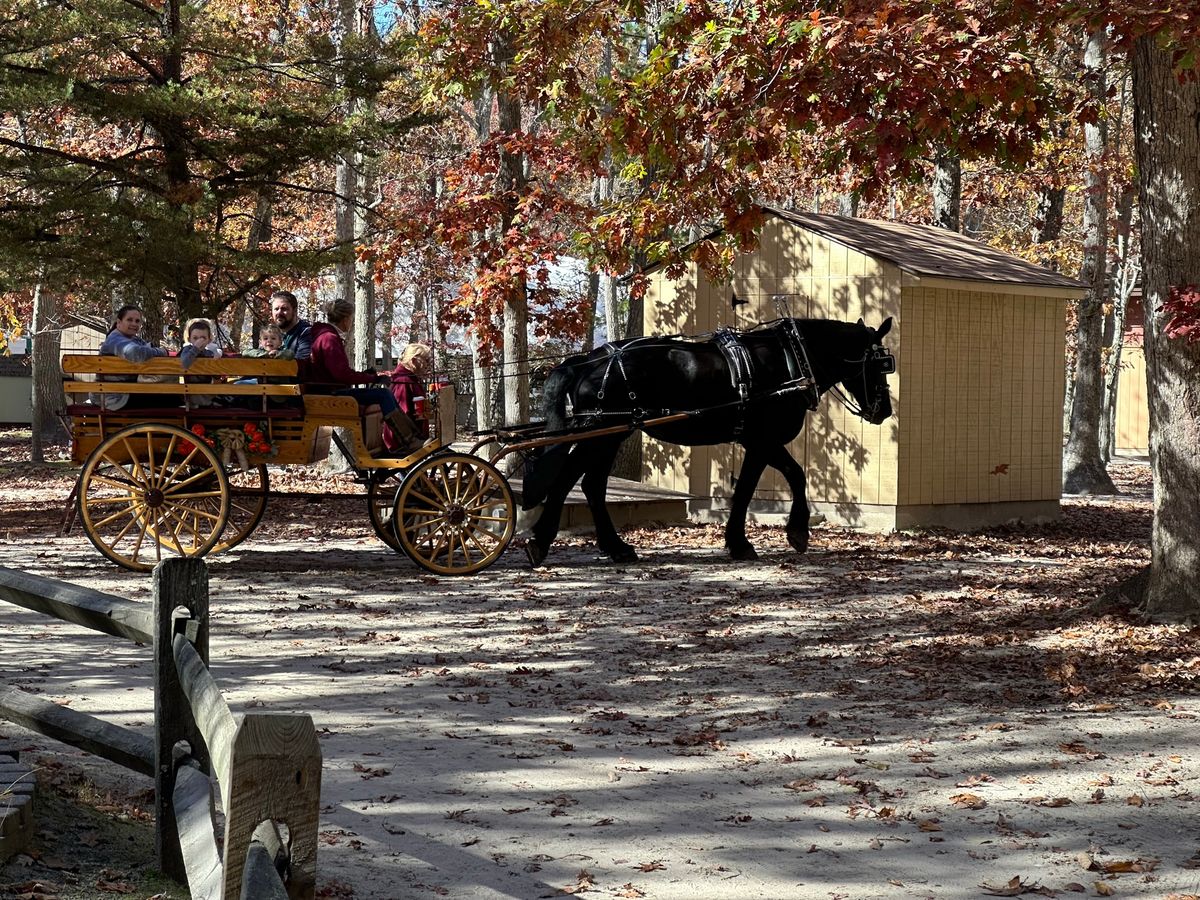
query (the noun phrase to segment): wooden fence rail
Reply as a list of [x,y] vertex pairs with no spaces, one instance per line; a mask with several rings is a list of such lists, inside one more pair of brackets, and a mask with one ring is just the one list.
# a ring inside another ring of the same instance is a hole
[[[155,734],[152,738],[10,687],[0,686],[0,717],[155,778],[156,850],[159,869],[188,886],[195,900],[310,900],[314,897],[321,754],[310,716],[251,712],[235,719],[208,668],[208,578],[206,564],[200,559],[169,559],[153,570],[153,608],[127,599],[0,567],[0,598],[25,608],[154,648]],[[219,787],[225,825],[223,840],[218,842],[213,777]],[[287,840],[281,838],[278,825],[286,826]]]

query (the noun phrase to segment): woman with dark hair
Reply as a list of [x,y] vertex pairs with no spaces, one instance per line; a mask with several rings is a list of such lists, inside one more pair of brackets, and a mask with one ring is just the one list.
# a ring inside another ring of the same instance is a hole
[[325,312],[327,321],[311,326],[312,350],[306,365],[302,362],[301,379],[306,385],[309,393],[326,393],[353,397],[363,406],[378,404],[387,423],[399,439],[392,452],[406,455],[420,448],[422,442],[414,421],[400,409],[390,390],[384,387],[363,387],[357,386],[375,382],[380,378],[374,369],[356,371],[350,365],[345,348],[344,337],[351,327],[355,310],[353,304],[343,299],[339,299],[327,305]]
[[[117,310],[115,320],[99,351],[100,355],[117,357],[130,362],[141,363],[155,357],[168,356],[168,351],[151,345],[140,337],[143,320],[143,312],[138,306],[126,304]],[[109,410],[170,405],[180,402],[178,395],[106,393],[100,395],[105,408]],[[102,380],[118,382],[137,382],[137,375],[101,375]]]

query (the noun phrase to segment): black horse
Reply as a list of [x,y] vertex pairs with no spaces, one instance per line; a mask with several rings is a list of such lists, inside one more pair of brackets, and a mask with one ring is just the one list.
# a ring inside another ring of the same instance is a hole
[[[791,547],[804,553],[809,541],[809,514],[804,471],[787,450],[822,394],[840,383],[858,406],[849,408],[873,424],[880,424],[893,414],[885,375],[895,371],[895,360],[880,343],[892,326],[890,317],[877,330],[859,322],[788,318],[740,333],[724,330],[704,341],[674,337],[633,339],[604,346],[587,355],[571,357],[553,370],[545,386],[544,405],[547,431],[583,431],[631,424],[663,442],[685,445],[741,444],[746,451],[732,500],[725,541],[732,558],[746,560],[757,556],[744,531],[747,509],[765,466],[774,466],[786,479],[794,496],[786,530]],[[526,509],[544,504],[526,547],[533,565],[542,563],[558,531],[564,499],[579,477],[593,517],[599,547],[616,562],[636,562],[637,552],[619,537],[605,506],[607,483],[619,446],[631,430],[556,445],[526,465],[523,504]],[[683,412],[689,414],[657,425],[652,420]]]

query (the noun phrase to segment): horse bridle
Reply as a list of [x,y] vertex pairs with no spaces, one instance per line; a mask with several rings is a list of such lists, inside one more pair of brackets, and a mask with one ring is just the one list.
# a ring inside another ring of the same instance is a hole
[[846,395],[839,386],[841,379],[833,384],[830,390],[843,406],[852,413],[868,421],[872,421],[877,412],[882,401],[882,392],[873,396],[868,378],[868,363],[873,362],[878,363],[878,373],[885,376],[896,372],[895,358],[886,348],[879,344],[874,344],[866,349],[861,359],[847,359],[843,361],[852,365],[861,365],[861,376],[864,396],[872,396],[872,402],[869,410],[860,407]]

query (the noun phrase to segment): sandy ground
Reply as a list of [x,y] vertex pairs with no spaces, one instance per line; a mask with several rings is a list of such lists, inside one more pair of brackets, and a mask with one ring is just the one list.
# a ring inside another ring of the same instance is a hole
[[[531,571],[515,551],[482,575],[457,580],[426,575],[367,535],[324,538],[310,517],[267,526],[243,547],[211,561],[213,670],[233,708],[311,713],[322,738],[323,768],[319,896],[379,900],[407,897],[536,898],[565,893],[651,898],[963,898],[1024,893],[1157,898],[1200,893],[1196,697],[1188,676],[1197,660],[1174,660],[1170,677],[1138,683],[1089,678],[1090,639],[1069,595],[1096,589],[1090,561],[1038,554],[1036,537],[1017,555],[922,547],[900,535],[862,546],[819,528],[808,556],[787,553],[779,530],[759,530],[760,563],[731,563],[720,550],[716,529],[674,529],[630,536],[644,551],[640,564],[611,568],[581,539],[556,546],[546,569]],[[125,726],[150,729],[149,652],[0,603],[0,649],[11,682]],[[108,566],[82,537],[12,537],[0,544],[0,564],[138,599],[149,599],[150,579]],[[1086,516],[1096,505],[1071,501],[1067,516]],[[336,517],[362,516],[348,501]]]

